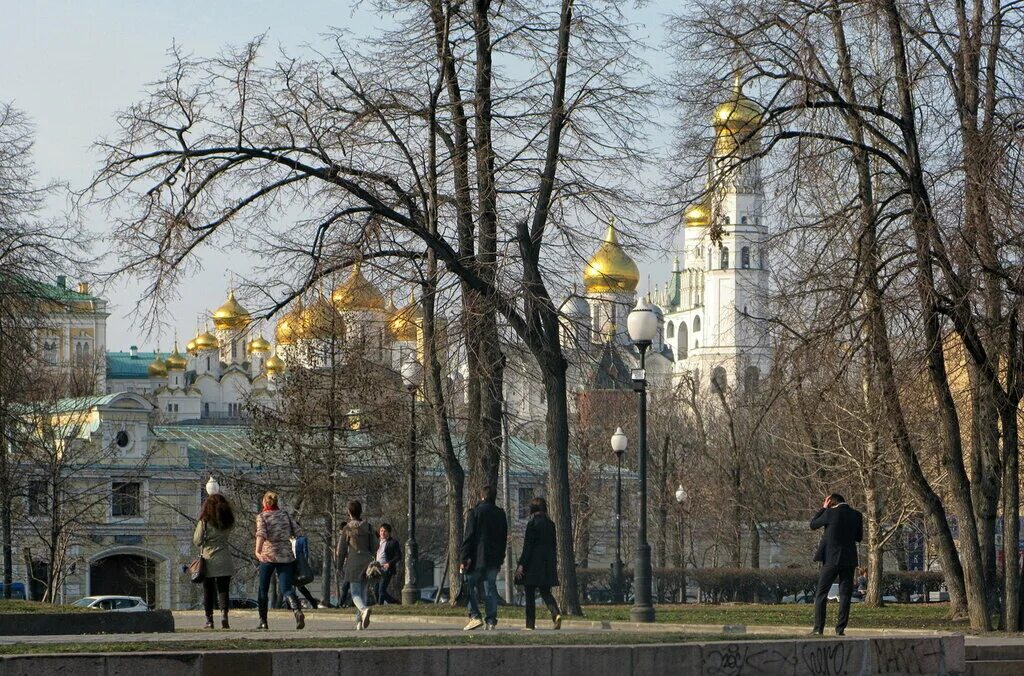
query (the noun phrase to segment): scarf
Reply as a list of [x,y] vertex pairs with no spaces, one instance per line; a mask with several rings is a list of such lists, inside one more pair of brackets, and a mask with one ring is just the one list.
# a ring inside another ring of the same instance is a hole
[[261,511],[263,512],[276,511],[280,508],[277,506],[264,506]]

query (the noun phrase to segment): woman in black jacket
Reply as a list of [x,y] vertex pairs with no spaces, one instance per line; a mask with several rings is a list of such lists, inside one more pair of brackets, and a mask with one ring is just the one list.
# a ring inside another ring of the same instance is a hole
[[557,573],[557,557],[555,525],[548,516],[546,502],[543,498],[535,497],[529,506],[530,518],[526,528],[522,552],[515,575],[517,583],[524,585],[526,600],[526,630],[535,629],[536,608],[535,603],[535,594],[538,589],[551,615],[554,629],[561,629],[561,616],[557,602],[551,592],[551,588],[559,584]]

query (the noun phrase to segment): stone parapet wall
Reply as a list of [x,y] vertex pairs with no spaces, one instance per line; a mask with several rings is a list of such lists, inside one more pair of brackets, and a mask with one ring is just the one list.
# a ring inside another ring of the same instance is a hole
[[614,646],[503,646],[459,647],[278,650],[239,652],[227,651],[164,653],[135,653],[100,655],[10,656],[0,657],[0,676],[49,676],[59,674],[94,676],[264,676],[379,674],[427,676],[462,676],[472,674],[497,676],[739,676],[748,674],[761,676],[907,674],[961,675],[966,672],[963,636],[952,636],[751,641],[723,641],[666,645]]

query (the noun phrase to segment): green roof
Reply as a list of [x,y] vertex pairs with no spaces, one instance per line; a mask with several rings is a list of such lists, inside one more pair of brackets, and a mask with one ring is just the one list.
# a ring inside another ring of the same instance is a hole
[[218,425],[184,424],[156,426],[153,428],[154,436],[163,441],[177,441],[186,443],[188,453],[189,467],[194,469],[215,468],[228,468],[247,463],[246,459],[251,453],[250,427],[246,425]]
[[49,410],[53,413],[65,413],[79,411],[86,411],[94,407],[99,406],[108,405],[124,393],[113,393],[109,394],[74,398],[67,398],[58,400]]
[[137,352],[134,357],[128,352],[106,352],[106,378],[111,379],[146,379],[148,375],[148,367],[158,354],[154,352]]
[[[67,304],[78,302],[89,302],[99,300],[98,296],[88,293],[81,293],[72,289],[61,283],[46,282],[22,277],[14,280],[24,291],[28,295],[35,298]],[[64,278],[62,277],[57,281],[64,282]]]

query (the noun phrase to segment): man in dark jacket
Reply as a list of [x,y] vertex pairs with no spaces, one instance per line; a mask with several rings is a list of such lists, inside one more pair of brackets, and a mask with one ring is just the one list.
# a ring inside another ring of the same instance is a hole
[[810,522],[811,529],[826,528],[815,553],[814,561],[822,563],[815,597],[814,626],[812,632],[819,635],[823,633],[826,616],[826,606],[830,589],[837,577],[839,582],[839,609],[835,635],[843,636],[848,622],[853,586],[854,573],[858,562],[857,544],[863,540],[863,518],[861,513],[847,505],[842,495],[834,493],[826,498],[822,507]]
[[385,573],[377,583],[376,596],[378,605],[391,604],[396,604],[400,602],[390,595],[387,590],[397,571],[402,555],[399,541],[392,536],[392,528],[390,524],[382,523],[378,531],[379,541],[378,549],[375,556],[378,563],[380,563]]
[[461,564],[460,570],[464,575],[464,583],[468,588],[468,612],[470,619],[464,630],[473,630],[485,625],[481,619],[478,601],[478,586],[482,579],[485,590],[486,629],[496,628],[498,594],[496,580],[498,572],[504,560],[507,542],[508,524],[505,512],[495,505],[496,491],[492,486],[486,486],[479,493],[480,502],[468,513],[464,539],[460,551]]

